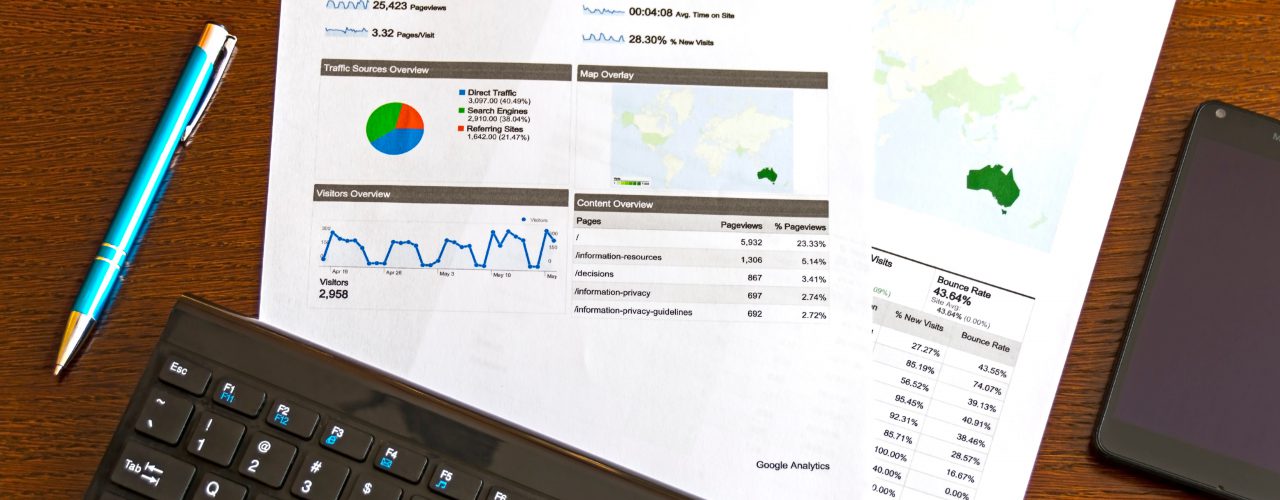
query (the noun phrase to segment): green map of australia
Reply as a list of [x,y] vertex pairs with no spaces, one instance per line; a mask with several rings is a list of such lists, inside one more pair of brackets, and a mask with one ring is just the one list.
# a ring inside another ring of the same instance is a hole
[[990,192],[995,199],[996,203],[1000,205],[1002,214],[1007,214],[1007,209],[1012,206],[1020,196],[1020,189],[1014,178],[1012,168],[1006,173],[1002,165],[996,164],[977,169],[969,170],[967,177],[967,188],[971,190],[985,190]]

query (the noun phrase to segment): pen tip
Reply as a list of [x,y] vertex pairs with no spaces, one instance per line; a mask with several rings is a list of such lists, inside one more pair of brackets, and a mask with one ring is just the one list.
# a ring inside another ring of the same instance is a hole
[[95,319],[76,311],[72,311],[69,318],[62,342],[55,360],[54,375],[58,376],[69,363],[76,351],[81,345],[95,324]]

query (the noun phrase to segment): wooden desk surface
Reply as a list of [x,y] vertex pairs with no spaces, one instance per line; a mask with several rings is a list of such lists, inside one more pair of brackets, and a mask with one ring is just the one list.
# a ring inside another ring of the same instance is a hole
[[[192,290],[243,313],[257,310],[270,138],[278,7],[264,2],[139,2],[6,0],[0,8],[0,270],[0,452],[0,498],[69,498],[81,494],[96,466],[177,295]],[[1029,490],[1029,497],[1092,496],[1096,497],[1185,496],[1185,491],[1101,462],[1089,451],[1088,439],[1140,273],[1152,239],[1182,135],[1194,106],[1214,97],[1280,117],[1280,3],[1205,1],[1180,4],[1174,12]],[[217,102],[179,168],[108,321],[63,381],[51,377],[51,366],[68,309],[202,23],[210,18],[226,23],[240,38],[240,52]]]

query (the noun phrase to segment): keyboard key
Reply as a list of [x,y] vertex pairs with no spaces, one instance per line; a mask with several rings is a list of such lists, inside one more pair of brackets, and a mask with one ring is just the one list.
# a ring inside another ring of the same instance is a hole
[[438,467],[436,472],[429,482],[429,488],[433,491],[440,493],[454,500],[474,500],[478,495],[483,483],[480,478],[447,465],[442,464]]
[[205,472],[193,493],[192,500],[243,500],[246,498],[248,491],[246,487],[214,474]]
[[154,500],[181,499],[195,474],[195,467],[169,455],[134,442],[127,442],[111,475],[111,482]]
[[252,478],[274,488],[279,488],[283,483],[284,478],[297,452],[297,448],[283,441],[260,432],[254,434],[248,442],[247,449],[240,462],[239,471],[242,475]]
[[310,500],[337,500],[349,474],[349,468],[342,464],[338,459],[318,453],[311,453],[300,464],[299,471],[292,487],[292,491],[295,496]]
[[428,463],[427,457],[413,452],[401,449],[398,445],[389,444],[382,447],[374,457],[375,468],[389,473],[414,484],[420,480]]
[[160,389],[153,389],[142,410],[135,425],[135,430],[171,445],[176,444],[180,437],[193,410],[193,404],[185,399],[172,396],[168,390]]
[[402,494],[402,490],[394,485],[394,484],[372,476],[361,476],[356,482],[353,487],[347,498],[349,499],[368,500],[399,500]]
[[287,400],[277,400],[270,409],[267,418],[270,425],[277,427],[306,440],[311,437],[319,420],[319,415],[315,412],[303,407],[298,406]]
[[222,379],[215,387],[213,395],[214,401],[249,417],[257,416],[265,399],[265,392],[230,379]]
[[229,466],[245,431],[245,426],[231,419],[209,412],[205,412],[196,420],[195,429],[187,447],[188,452],[224,467]]
[[360,461],[364,460],[373,442],[373,435],[339,422],[332,422],[327,432],[324,433],[321,442],[323,446],[355,460]]
[[127,500],[122,497],[114,493],[110,492],[104,492],[99,496],[99,500]]
[[529,497],[521,495],[513,490],[504,487],[496,486],[490,490],[489,495],[485,497],[485,500],[527,500]]
[[168,356],[161,366],[159,378],[163,381],[197,396],[203,395],[206,389],[211,376],[210,370],[191,363],[179,357]]

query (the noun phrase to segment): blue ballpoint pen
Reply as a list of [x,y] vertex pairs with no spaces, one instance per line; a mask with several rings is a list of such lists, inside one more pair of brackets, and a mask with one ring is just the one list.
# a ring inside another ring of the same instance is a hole
[[69,362],[103,314],[122,276],[122,269],[145,229],[146,220],[160,193],[178,149],[191,139],[223,77],[235,49],[236,38],[228,34],[223,26],[211,23],[206,26],[198,44],[192,53],[142,158],[76,300],[66,327],[53,372],[56,377]]

